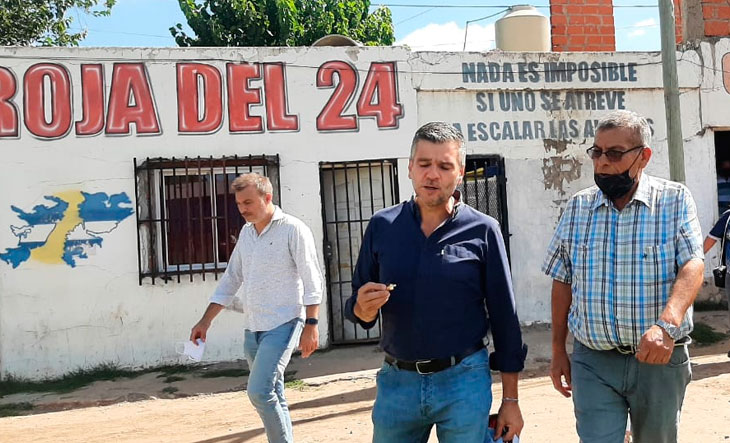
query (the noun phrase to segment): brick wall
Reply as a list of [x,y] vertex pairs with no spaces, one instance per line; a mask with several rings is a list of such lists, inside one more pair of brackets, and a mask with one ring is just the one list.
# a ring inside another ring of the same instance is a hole
[[[550,0],[552,51],[615,51],[615,32],[612,0]],[[686,40],[707,37],[721,37],[730,36],[730,0],[673,0],[675,8],[675,36],[677,45]]]
[[615,51],[615,33],[612,0],[550,0],[552,48],[553,51]]
[[701,0],[702,8],[702,13],[704,24],[704,35],[708,37],[721,37],[730,35],[730,0]]

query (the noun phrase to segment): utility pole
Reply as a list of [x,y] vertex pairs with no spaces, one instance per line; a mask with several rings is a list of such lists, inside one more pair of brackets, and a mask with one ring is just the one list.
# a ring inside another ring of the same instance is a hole
[[670,168],[670,180],[685,183],[685,175],[683,141],[681,125],[680,104],[677,71],[675,29],[674,0],[658,0],[659,8],[663,73],[664,96],[666,119],[668,148]]

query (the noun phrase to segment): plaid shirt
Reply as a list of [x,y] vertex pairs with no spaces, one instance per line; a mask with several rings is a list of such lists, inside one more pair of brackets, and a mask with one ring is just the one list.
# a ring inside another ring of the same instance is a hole
[[[572,285],[572,299],[568,319],[568,325],[575,338],[583,344],[597,350],[606,350],[625,345],[638,345],[644,332],[656,322],[665,307],[678,271],[687,261],[694,258],[703,259],[701,229],[696,214],[695,204],[688,189],[681,184],[642,174],[638,187],[631,201],[619,212],[595,185],[579,192],[569,201],[549,246],[542,270],[555,280]],[[679,328],[687,335],[692,329],[692,308],[690,307]]]

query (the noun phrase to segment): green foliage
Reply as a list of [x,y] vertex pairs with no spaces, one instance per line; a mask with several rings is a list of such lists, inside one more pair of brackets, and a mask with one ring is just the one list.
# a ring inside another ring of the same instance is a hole
[[198,46],[308,46],[327,34],[341,34],[368,45],[391,45],[395,39],[390,9],[381,7],[369,14],[370,0],[201,0],[178,0],[180,7],[195,35],[191,37],[182,31],[182,24],[169,28],[178,45],[183,47]]
[[[108,16],[116,0],[0,0],[0,45],[9,46],[26,46],[31,45],[54,46],[78,46],[79,42],[86,36],[86,31],[72,32],[71,27],[73,21],[72,12],[91,14],[95,16]],[[101,1],[102,5],[97,7]]]

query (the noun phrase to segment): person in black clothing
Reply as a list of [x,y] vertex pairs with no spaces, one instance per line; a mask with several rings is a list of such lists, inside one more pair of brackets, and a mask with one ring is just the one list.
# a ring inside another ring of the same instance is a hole
[[[433,121],[420,128],[413,138],[408,170],[416,194],[411,200],[377,212],[370,221],[364,236],[353,278],[353,294],[347,301],[345,309],[347,318],[367,329],[373,327],[379,318],[382,323],[381,346],[387,355],[377,378],[377,395],[372,415],[375,443],[427,442],[433,424],[440,442],[479,443],[491,440],[487,427],[492,398],[490,366],[502,372],[502,401],[495,431],[507,442],[522,431],[523,421],[518,403],[518,373],[523,369],[526,349],[522,342],[503,237],[496,220],[460,202],[455,191],[464,174],[465,149],[463,136],[451,125]],[[489,357],[483,341],[490,328],[496,351]]]

